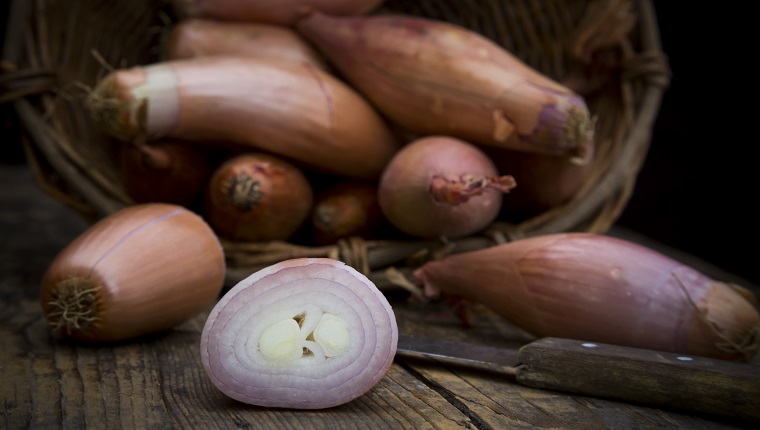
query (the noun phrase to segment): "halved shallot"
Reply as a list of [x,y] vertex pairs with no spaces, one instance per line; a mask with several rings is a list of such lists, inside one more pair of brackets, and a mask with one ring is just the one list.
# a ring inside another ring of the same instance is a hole
[[583,98],[528,65],[489,39],[476,32],[448,22],[404,15],[377,15],[354,17],[331,16],[315,10],[297,23],[297,29],[360,91],[375,104],[382,113],[404,128],[422,135],[440,134],[461,138],[470,142],[533,152],[561,154],[570,153],[583,157],[585,150],[593,140],[593,121]]
[[256,148],[285,156],[317,170],[349,177],[376,179],[400,145],[383,119],[365,99],[345,83],[311,65],[268,58],[225,57],[180,59],[114,71],[101,81],[88,98],[88,106],[107,132],[124,140],[168,136],[197,141],[227,141],[249,149]]
[[211,382],[226,395],[239,401],[259,406],[304,409],[322,409],[344,404],[366,393],[383,377],[392,364],[398,342],[398,329],[393,311],[387,300],[371,281],[354,269],[337,260],[322,258],[303,258],[283,261],[258,271],[241,281],[225,294],[211,312],[202,331],[200,350],[203,366]]
[[748,360],[757,353],[760,345],[760,314],[748,297],[749,291],[736,286],[716,281],[694,269],[642,245],[609,236],[587,233],[561,233],[523,239],[484,249],[449,256],[441,260],[428,262],[414,272],[414,276],[424,287],[425,296],[436,297],[442,294],[461,297],[485,305],[534,335],[571,338],[732,360]]

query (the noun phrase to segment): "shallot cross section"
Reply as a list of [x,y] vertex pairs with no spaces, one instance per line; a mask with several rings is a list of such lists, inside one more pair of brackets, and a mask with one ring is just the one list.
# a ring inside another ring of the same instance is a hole
[[398,330],[394,313],[386,298],[367,277],[340,261],[327,258],[299,258],[280,262],[256,272],[236,285],[216,303],[205,324],[201,339],[201,356],[204,368],[211,382],[224,394],[239,401],[257,406],[299,409],[321,409],[341,405],[361,396],[379,382],[391,366],[397,348]]

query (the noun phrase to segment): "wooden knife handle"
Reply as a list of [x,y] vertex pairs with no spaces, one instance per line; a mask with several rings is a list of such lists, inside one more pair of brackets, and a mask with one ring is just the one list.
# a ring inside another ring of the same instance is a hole
[[521,365],[517,369],[516,378],[519,383],[527,386],[678,409],[698,413],[733,417],[748,421],[760,421],[760,365],[742,363],[591,342],[553,338],[544,338],[520,348],[518,356]]

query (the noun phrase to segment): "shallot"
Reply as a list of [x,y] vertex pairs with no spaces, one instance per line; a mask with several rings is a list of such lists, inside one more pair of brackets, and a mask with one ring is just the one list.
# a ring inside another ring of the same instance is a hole
[[454,238],[474,233],[486,227],[496,219],[502,203],[502,196],[517,185],[510,175],[499,176],[493,162],[476,146],[455,138],[446,136],[428,136],[410,142],[399,151],[388,164],[379,182],[378,201],[383,214],[391,224],[406,234],[426,238],[436,238],[443,236]]
[[223,286],[225,270],[224,254],[220,243],[213,231],[200,216],[180,206],[161,203],[147,203],[128,207],[111,214],[91,226],[59,253],[51,263],[43,277],[40,300],[44,314],[57,333],[64,337],[82,341],[107,342],[124,340],[169,329],[210,308],[217,299]]
[[378,186],[371,182],[347,181],[334,184],[321,191],[315,200],[311,213],[311,228],[315,241],[319,244],[325,245],[334,244],[339,240],[351,237],[369,238],[378,231],[384,221],[377,198]]
[[563,205],[569,201],[589,182],[595,166],[594,160],[595,146],[591,144],[583,159],[570,155],[539,154],[494,147],[482,147],[483,151],[491,158],[500,173],[509,173],[521,185],[511,192],[509,198],[503,201],[500,219],[517,222]]
[[200,345],[201,360],[209,379],[225,395],[242,402],[259,406],[301,409],[322,409],[344,404],[365,394],[384,376],[392,364],[398,342],[398,329],[394,313],[388,301],[368,278],[338,260],[323,258],[303,258],[282,261],[252,274],[241,281],[222,297],[210,314],[203,328]]
[[230,57],[225,56],[171,60],[163,62],[113,71],[99,83],[89,96],[87,105],[105,130],[119,139],[174,137],[198,142],[221,141],[237,144],[241,147],[272,152],[292,159],[313,169],[348,177],[376,179],[400,145],[383,119],[365,99],[349,86],[331,75],[308,64],[268,58]]
[[246,56],[276,58],[299,63],[307,63],[323,70],[328,70],[326,63],[319,53],[291,28],[277,25],[251,22],[229,22],[206,19],[187,19],[174,25],[165,40],[162,54],[167,60],[208,56]]
[[570,153],[582,157],[593,139],[593,122],[584,99],[569,89],[537,71],[497,44],[476,32],[449,22],[412,16],[387,14],[355,17],[337,17],[315,10],[297,23],[297,30],[315,45],[337,70],[394,122],[412,132],[422,135],[441,134],[460,138],[476,144],[491,145],[531,152],[562,154]]
[[302,171],[288,161],[269,154],[248,152],[234,155],[217,167],[210,180],[205,199],[205,213],[209,223],[218,234],[232,240],[251,241],[286,240],[292,236],[306,220],[313,202],[313,191],[307,178]]
[[534,335],[570,338],[732,360],[749,360],[756,354],[760,343],[760,313],[747,297],[749,290],[714,280],[694,269],[647,247],[622,239],[591,233],[558,233],[523,239],[479,250],[451,255],[441,260],[428,262],[413,272],[415,279],[422,284],[425,296],[432,298],[441,296],[460,297],[486,306]]

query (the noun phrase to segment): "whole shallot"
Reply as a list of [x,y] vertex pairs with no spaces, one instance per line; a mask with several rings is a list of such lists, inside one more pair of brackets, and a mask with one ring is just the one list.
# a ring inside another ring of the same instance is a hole
[[436,134],[457,137],[476,144],[491,145],[532,152],[575,155],[582,158],[593,139],[593,122],[584,99],[569,89],[537,71],[489,39],[476,32],[449,22],[411,16],[382,14],[353,17],[334,16],[315,10],[297,23],[297,30],[314,44],[336,69],[394,122],[412,132],[422,135]]
[[536,336],[563,337],[732,360],[748,360],[757,353],[760,342],[760,316],[746,289],[714,280],[694,269],[642,245],[609,236],[589,233],[561,233],[523,239],[475,251],[451,255],[441,260],[428,262],[414,272],[415,279],[421,283],[427,297],[457,296],[486,306]]
[[316,170],[353,178],[376,179],[400,145],[383,119],[363,97],[342,81],[308,63],[296,63],[279,59],[223,56],[180,59],[116,70],[100,81],[87,100],[87,105],[105,131],[125,141],[143,138],[173,137],[198,142],[221,141],[237,144],[241,148],[268,151],[291,159]]
[[488,226],[498,215],[502,202],[502,195],[516,186],[514,179],[508,175],[499,176],[493,162],[477,147],[461,140],[446,136],[429,136],[412,141],[401,149],[388,164],[380,180],[378,192],[378,201],[383,214],[391,224],[403,232],[417,237],[436,238],[443,236],[454,238],[474,233]]
[[290,162],[270,154],[255,152],[247,152],[234,155],[218,166],[211,176],[205,196],[205,214],[209,223],[218,234],[232,240],[249,241],[287,240],[298,230],[307,218],[313,202],[313,190],[305,174]]
[[50,264],[43,277],[40,298],[43,313],[57,334],[74,340],[93,342],[111,342],[124,340],[169,329],[205,311],[214,304],[223,286],[225,270],[224,252],[218,239],[210,227],[200,216],[178,205],[159,203],[145,203],[131,206],[111,214],[91,226],[64,248]]

